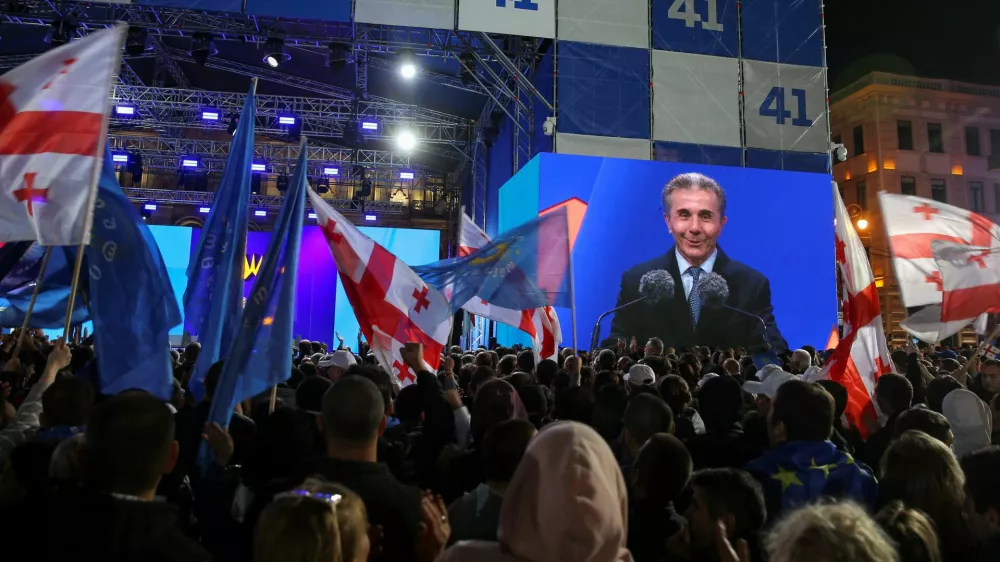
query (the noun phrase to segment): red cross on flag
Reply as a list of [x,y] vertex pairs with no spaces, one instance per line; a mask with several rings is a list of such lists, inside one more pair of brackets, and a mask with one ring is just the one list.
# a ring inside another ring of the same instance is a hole
[[833,187],[835,205],[837,257],[839,271],[843,289],[844,336],[839,342],[826,367],[828,378],[841,384],[847,389],[849,400],[845,414],[854,426],[865,435],[877,417],[872,399],[877,379],[881,374],[892,371],[891,360],[884,333],[877,290],[874,277],[862,242],[855,229],[835,183]]
[[88,207],[101,165],[104,147],[112,82],[118,68],[127,26],[119,25],[49,51],[0,76],[0,241],[19,241],[34,240],[44,245],[75,245],[87,240],[93,209]]
[[310,188],[308,192],[311,204],[329,245],[348,299],[355,313],[362,331],[380,365],[395,376],[400,387],[415,382],[415,373],[404,365],[400,350],[407,342],[419,342],[423,344],[425,362],[427,370],[436,371],[440,364],[441,355],[451,331],[452,315],[446,299],[439,291],[429,286],[408,266],[367,236],[335,210]]
[[[942,274],[933,252],[932,243],[938,241],[989,248],[1000,246],[1000,228],[986,217],[948,204],[908,195],[890,194],[883,192],[879,197],[896,275],[904,305],[908,308],[924,306],[921,310],[905,319],[900,325],[915,337],[930,343],[936,343],[958,332],[976,318],[946,320],[942,318],[943,284]],[[982,332],[985,328],[985,316],[981,316],[976,329]]]
[[942,296],[941,318],[943,322],[962,322],[966,325],[974,320],[978,315],[1000,312],[1000,247],[981,247],[936,240],[932,245],[935,259],[941,273],[943,291]]
[[[477,298],[468,301],[462,308],[472,314],[515,327],[527,333],[532,339],[532,346],[537,362],[546,359],[557,359],[558,347],[562,342],[562,335],[558,317],[553,307],[547,306],[531,310],[521,311],[503,308],[487,303],[481,299]],[[461,224],[459,244],[459,255],[467,255],[489,243],[490,239],[465,213],[461,213]]]

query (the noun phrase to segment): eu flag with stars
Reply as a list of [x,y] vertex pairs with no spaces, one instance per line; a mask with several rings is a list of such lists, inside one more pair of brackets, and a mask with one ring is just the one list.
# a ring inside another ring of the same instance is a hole
[[878,485],[869,467],[858,463],[850,454],[840,451],[831,441],[789,441],[781,444],[746,466],[746,470],[760,482],[763,488],[767,506],[768,518],[772,518],[801,506],[824,498],[849,499],[873,509],[878,495]]
[[[226,428],[237,402],[262,393],[290,377],[293,345],[293,326],[295,306],[295,287],[306,197],[307,173],[306,147],[303,139],[300,151],[297,170],[282,203],[260,271],[256,277],[238,331],[224,363],[216,390],[211,402],[208,420]],[[204,448],[200,458],[204,467],[207,452]]]
[[467,255],[413,268],[424,281],[448,295],[450,290],[449,302],[453,311],[457,311],[471,299],[478,298],[492,305],[513,310],[527,310],[547,306],[571,307],[569,287],[569,254],[570,250],[568,220],[565,208],[560,208],[512,229],[495,238],[492,242]]
[[251,171],[255,133],[255,97],[256,81],[251,86],[241,113],[228,157],[226,166],[210,212],[203,227],[197,249],[188,266],[188,283],[184,296],[185,317],[201,345],[201,351],[188,385],[189,389],[196,400],[201,401],[204,396],[204,378],[212,364],[227,355],[234,335],[239,325],[243,295],[243,271],[249,218]]
[[145,390],[165,400],[169,400],[173,391],[172,359],[170,354],[169,331],[183,320],[161,255],[151,232],[140,215],[122,191],[115,176],[111,154],[107,151],[99,182],[90,242],[85,251],[85,267],[80,276],[88,279],[89,287],[84,289],[94,324],[95,352],[98,364],[100,393],[111,395],[130,389]]

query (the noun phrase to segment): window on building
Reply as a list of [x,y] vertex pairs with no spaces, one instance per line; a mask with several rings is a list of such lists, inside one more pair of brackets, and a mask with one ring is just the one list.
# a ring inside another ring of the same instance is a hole
[[975,212],[981,212],[984,210],[983,191],[983,186],[981,182],[969,182],[969,197],[970,209]]
[[1000,154],[1000,130],[994,129],[990,129],[990,146],[991,150],[990,154]]
[[945,180],[941,179],[931,179],[931,196],[933,200],[943,203],[947,203],[947,189]]
[[936,153],[944,153],[942,130],[941,124],[937,123],[928,123],[927,126],[928,140],[929,152]]
[[857,203],[863,210],[867,210],[867,196],[866,181],[859,181],[856,186],[857,194]]
[[913,150],[913,142],[912,125],[911,121],[898,120],[897,125],[898,148],[901,150]]
[[916,195],[916,183],[914,177],[902,176],[901,179],[901,193],[904,195]]
[[864,140],[864,133],[863,126],[859,125],[854,127],[853,132],[854,155],[859,155],[865,153]]
[[995,208],[995,212],[1000,214],[1000,183],[994,183]]
[[979,131],[977,127],[966,126],[965,129],[966,154],[972,156],[981,156],[981,151]]

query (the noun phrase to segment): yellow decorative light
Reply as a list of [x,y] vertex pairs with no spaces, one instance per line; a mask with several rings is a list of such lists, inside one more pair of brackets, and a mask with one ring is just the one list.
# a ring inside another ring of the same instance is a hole
[[884,169],[887,170],[895,170],[896,168],[896,164],[894,160],[890,159],[885,159],[883,162]]
[[877,161],[874,160],[870,160],[868,166],[868,173],[872,173],[877,171],[878,169],[878,165]]
[[963,175],[963,168],[961,164],[962,163],[953,163],[951,171],[952,175],[956,175],[959,176]]

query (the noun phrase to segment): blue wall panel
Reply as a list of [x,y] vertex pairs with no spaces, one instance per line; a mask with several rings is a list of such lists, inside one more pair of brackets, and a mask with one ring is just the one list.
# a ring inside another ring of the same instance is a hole
[[822,11],[821,0],[743,0],[741,13],[743,45],[743,57],[755,60],[812,66],[823,66]]
[[737,58],[738,54],[739,34],[736,0],[652,0],[652,16],[653,48],[657,50],[676,51],[697,54]]
[[611,137],[647,139],[651,138],[650,121],[650,71],[648,50],[625,47],[614,47],[565,41],[559,43],[558,81],[559,130],[564,133]]
[[228,12],[241,12],[243,7],[243,0],[136,0],[135,4],[202,10]]
[[830,157],[828,153],[810,153],[747,148],[747,167],[778,170],[820,173],[831,173],[830,166]]
[[321,20],[347,22],[351,21],[352,7],[351,0],[246,0],[246,10],[247,14],[280,17],[314,19]]
[[737,147],[730,147],[659,141],[654,141],[654,160],[661,161],[712,165],[733,166],[737,167],[742,166],[742,149]]

